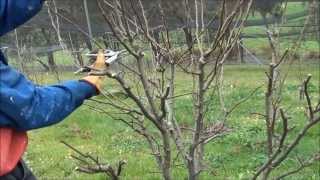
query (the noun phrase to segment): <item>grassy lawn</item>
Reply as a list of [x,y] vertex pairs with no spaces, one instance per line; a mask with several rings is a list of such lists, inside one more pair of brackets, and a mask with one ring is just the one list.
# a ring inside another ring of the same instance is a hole
[[[91,111],[84,105],[70,116],[63,122],[56,126],[31,132],[29,148],[25,158],[39,179],[105,179],[104,175],[97,175],[91,176],[75,172],[76,165],[71,157],[72,151],[59,142],[66,141],[82,151],[95,155],[100,155],[102,162],[115,163],[119,160],[124,160],[128,162],[124,169],[123,179],[161,179],[157,171],[156,164],[144,140],[120,122],[112,120],[107,117]],[[225,136],[207,145],[205,159],[209,169],[201,175],[201,179],[231,179],[247,179],[252,173],[266,158],[264,151],[264,144],[265,140],[263,119],[251,113],[258,112],[263,113],[264,101],[264,87],[257,92],[252,98],[238,108],[230,117],[229,122],[232,132]],[[290,124],[296,126],[291,133],[290,137],[298,133],[299,129],[306,121],[303,115],[304,102],[298,100],[298,87],[304,77],[310,73],[314,75],[310,87],[313,99],[319,99],[319,70],[317,65],[292,65],[288,67],[284,67],[288,73],[288,80],[284,87],[283,107],[291,114]],[[228,65],[225,71],[225,94],[226,106],[229,107],[248,95],[255,88],[265,83],[265,73],[266,67],[260,66],[236,66]],[[312,129],[291,155],[275,172],[277,174],[298,165],[294,160],[294,155],[298,154],[303,160],[313,152],[319,151],[320,125]],[[176,100],[178,122],[191,123],[191,111],[192,105],[190,96],[184,96]],[[289,179],[306,180],[314,180],[319,179],[319,163],[307,168]],[[182,93],[189,89],[191,80],[179,74],[177,81],[177,92]],[[219,100],[213,97],[212,109],[206,118],[215,121],[219,116],[217,106]],[[174,169],[174,179],[185,179],[186,171],[177,165]],[[50,75],[43,74],[40,83],[53,83],[57,81]],[[105,89],[117,88],[114,82],[106,80]],[[63,79],[76,78],[70,73],[62,74]]]
[[[39,179],[66,179],[75,180],[105,179],[105,175],[87,175],[75,171],[76,165],[71,156],[74,152],[63,145],[61,141],[67,142],[83,152],[99,156],[101,161],[113,164],[125,159],[128,163],[123,170],[122,179],[130,180],[150,179],[154,180],[161,179],[154,159],[145,141],[124,124],[90,110],[87,105],[93,102],[87,102],[64,121],[55,126],[30,132],[30,143],[25,159]],[[267,66],[243,65],[227,65],[225,67],[224,88],[225,104],[228,109],[247,96],[256,88],[263,85],[251,98],[234,111],[228,120],[229,126],[232,130],[229,134],[211,143],[206,146],[205,162],[209,170],[202,173],[201,179],[206,180],[216,179],[221,180],[229,180],[248,179],[256,169],[266,160],[265,149],[265,140],[264,120],[253,113],[264,113],[264,98],[266,78],[265,73]],[[319,61],[302,64],[287,65],[283,67],[288,76],[283,88],[282,106],[291,116],[290,123],[293,128],[289,135],[290,140],[298,134],[299,130],[306,122],[304,115],[305,102],[299,100],[299,86],[308,73],[313,75],[310,87],[312,97],[315,101],[320,98],[320,72]],[[296,154],[302,159],[306,159],[314,152],[320,152],[320,125],[310,131],[288,158],[280,167],[275,170],[273,176],[300,166],[295,160]],[[176,115],[179,123],[192,124],[192,96],[181,96],[176,99]],[[266,38],[256,38],[254,39],[244,39],[244,45],[257,56],[262,55],[266,60],[270,54],[269,45]],[[300,180],[320,180],[320,161],[312,166],[308,167],[296,175],[287,179]],[[41,74],[31,72],[29,77],[39,84],[56,84],[58,79],[54,75],[45,73]],[[319,43],[313,39],[306,38],[297,52],[299,55],[319,51]],[[176,94],[183,94],[190,91],[192,79],[178,73]],[[219,99],[214,93],[210,112],[206,114],[206,119],[211,122],[217,121],[221,115],[219,109]],[[55,56],[57,64],[67,66],[74,65],[72,56],[64,52],[56,52]],[[288,3],[287,15],[305,10],[306,6],[302,3]],[[173,170],[174,179],[181,180],[186,179],[187,172],[184,167],[176,166]],[[244,28],[244,34],[265,34],[264,25]],[[281,50],[291,47],[298,37],[280,38]],[[59,74],[60,80],[79,79],[71,72],[65,72]],[[105,82],[105,90],[119,89],[116,83],[108,78]],[[184,38],[181,33],[172,32],[176,42],[183,42]],[[297,18],[286,23],[290,24],[300,24],[305,18]],[[27,66],[40,68],[40,64],[36,62],[30,62]],[[250,16],[249,19],[262,19],[257,12],[254,16]],[[291,28],[282,28],[280,32],[290,32]],[[10,60],[16,67],[20,65],[14,62]],[[47,57],[41,57],[45,62]],[[178,48],[181,44],[175,44]]]

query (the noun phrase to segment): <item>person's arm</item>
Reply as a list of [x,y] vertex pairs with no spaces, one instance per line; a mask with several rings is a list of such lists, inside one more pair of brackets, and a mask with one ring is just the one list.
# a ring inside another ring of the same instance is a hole
[[44,0],[0,0],[0,36],[1,36],[26,22],[41,10],[42,5]]
[[60,85],[40,87],[27,80],[23,75],[0,61],[0,113],[3,113],[13,121],[8,124],[1,124],[1,118],[0,121],[0,127],[3,126],[14,128],[18,130],[30,130],[45,127],[60,122],[82,104],[84,100],[97,94],[97,90],[95,87],[84,81],[69,81]]

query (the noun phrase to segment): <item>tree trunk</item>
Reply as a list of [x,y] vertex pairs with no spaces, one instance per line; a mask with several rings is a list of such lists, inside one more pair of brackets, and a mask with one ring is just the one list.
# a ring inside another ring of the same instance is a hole
[[196,173],[197,175],[195,168],[196,170],[194,163],[194,159],[192,159],[188,161],[188,177],[189,175],[188,179],[191,180],[196,180]]
[[110,46],[110,41],[109,43],[110,39],[108,33],[105,33],[103,36],[103,41],[105,48],[109,48]]
[[54,59],[54,53],[52,52],[48,52],[47,55],[48,61],[48,65],[51,72],[55,72],[57,70],[57,66]]
[[[52,52],[47,52],[48,65],[51,72],[57,71],[56,70],[57,67],[55,62],[54,59],[54,53]],[[46,42],[46,46],[52,46],[52,43],[50,35],[51,35],[50,31],[47,32],[44,28],[41,28],[41,31]]]
[[84,37],[87,48],[91,51],[93,50],[93,47],[91,42],[89,38],[85,37]]
[[170,139],[169,132],[167,130],[164,132],[162,132],[163,144],[163,162],[162,162],[163,178],[166,180],[171,180],[171,154]]
[[201,136],[201,132],[203,132],[204,124],[204,120],[203,122],[204,116],[204,64],[198,61],[197,64],[197,72],[199,73],[197,76],[197,89],[194,96],[194,105],[195,111],[194,115],[195,127],[195,131],[193,135],[192,145],[191,145],[189,154],[190,158],[189,163],[188,161],[189,180],[196,180],[198,179],[198,175],[201,170],[202,166],[203,152],[203,144],[200,143]]
[[[228,16],[233,12],[234,8],[238,5],[237,2],[238,1],[230,0],[226,0],[225,5],[225,17],[224,22]],[[238,52],[239,52],[239,46],[234,46],[232,50],[229,54],[227,60],[234,61],[236,61]],[[226,30],[229,31],[225,34],[227,34],[226,37],[229,37],[231,33],[233,26],[230,26],[230,28],[232,28],[232,29],[228,29]]]
[[244,63],[244,54],[243,41],[241,40],[243,40],[241,36],[239,38],[238,49],[238,53],[239,51],[238,56],[238,63],[240,64]]
[[84,66],[84,63],[83,58],[80,51],[80,45],[79,41],[80,41],[79,37],[75,34],[71,34],[71,36],[73,40],[73,44],[74,48],[73,46],[74,49],[72,49],[76,52],[73,52],[74,56],[75,56],[76,60],[80,66]]
[[186,27],[184,29],[183,27],[184,35],[185,33],[186,43],[187,45],[189,50],[191,50],[193,46],[193,42],[192,31]]

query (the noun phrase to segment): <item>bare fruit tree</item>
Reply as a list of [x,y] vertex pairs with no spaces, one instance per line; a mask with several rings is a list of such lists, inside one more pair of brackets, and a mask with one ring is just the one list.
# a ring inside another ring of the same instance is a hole
[[[265,110],[266,108],[265,121],[267,137],[266,150],[268,157],[265,163],[257,170],[252,179],[256,179],[259,177],[264,180],[269,179],[271,172],[276,168],[280,166],[283,162],[289,158],[289,156],[298,145],[308,132],[317,125],[320,124],[320,101],[318,98],[318,102],[313,102],[308,88],[312,76],[310,75],[304,80],[302,85],[304,88],[304,94],[306,101],[306,111],[305,115],[306,117],[306,121],[303,126],[299,131],[297,135],[293,134],[294,137],[292,141],[289,137],[292,133],[291,133],[293,128],[290,122],[290,112],[287,112],[281,105],[281,99],[282,95],[274,93],[281,87],[276,85],[274,79],[276,68],[280,65],[281,61],[277,64],[270,63],[269,71],[267,74],[268,78],[268,82],[265,100],[266,103]],[[297,157],[296,159],[299,164],[297,168],[283,173],[274,179],[281,179],[299,172],[306,167],[310,166],[314,163],[320,160],[320,152],[315,152],[310,158],[306,160],[302,160]],[[277,132],[277,128],[281,128],[281,132]]]
[[[261,12],[262,16],[265,20],[268,40],[272,54],[272,60],[267,73],[267,89],[265,95],[265,114],[263,114],[265,120],[266,138],[266,149],[267,159],[265,163],[257,170],[252,179],[260,178],[264,180],[269,179],[273,170],[281,165],[286,160],[289,158],[289,154],[295,149],[306,134],[314,127],[320,123],[320,98],[313,102],[308,87],[311,79],[311,74],[301,83],[300,94],[300,99],[305,99],[306,119],[305,123],[297,135],[292,133],[292,124],[290,121],[290,112],[286,111],[282,104],[284,85],[288,75],[288,73],[280,67],[287,61],[290,61],[292,57],[300,46],[309,23],[311,22],[312,13],[307,16],[303,27],[296,41],[291,48],[286,50],[281,54],[279,35],[280,31],[279,24],[283,20],[283,16],[285,9],[279,9],[275,10],[279,17],[280,21],[273,26],[269,26],[266,20],[267,12]],[[302,160],[298,158],[295,158],[299,165],[296,169],[286,172],[277,177],[271,177],[275,179],[280,179],[294,174],[320,160],[320,152],[315,152],[308,160]],[[309,1],[309,11],[313,12],[313,8],[316,1]],[[279,1],[272,6],[284,8]],[[269,12],[273,11],[274,8],[270,8]],[[281,132],[276,131],[281,127]],[[292,137],[288,138],[293,135],[293,140],[291,140]]]
[[[104,17],[106,24],[111,30],[113,35],[120,43],[130,56],[126,62],[120,63],[122,71],[117,73],[107,71],[94,74],[105,74],[116,81],[128,99],[124,100],[119,98],[107,96],[109,92],[105,92],[106,100],[94,100],[96,105],[91,108],[112,118],[121,121],[143,137],[148,144],[164,179],[168,180],[172,179],[172,168],[176,165],[174,159],[178,155],[185,166],[190,180],[199,179],[199,175],[207,169],[204,159],[205,153],[204,149],[205,145],[230,131],[227,119],[232,112],[242,102],[235,102],[235,107],[220,107],[222,116],[213,120],[207,115],[212,106],[213,93],[224,96],[216,91],[221,91],[223,70],[223,66],[237,42],[244,23],[248,15],[252,2],[251,0],[245,0],[235,1],[233,8],[226,13],[226,0],[218,3],[220,10],[213,14],[208,11],[210,7],[207,0],[184,0],[174,1],[161,0],[154,2],[138,0],[106,0],[102,1],[98,0],[99,8]],[[184,113],[191,118],[192,122],[186,125],[176,114],[175,105],[179,97],[188,96],[192,98],[193,105],[191,111]],[[179,47],[175,47],[172,33],[172,18],[178,18],[183,26],[177,32],[185,36],[185,41]],[[181,94],[176,93],[176,76],[185,76],[191,88]],[[211,28],[214,29],[209,37],[215,37],[208,40],[206,31]],[[223,96],[218,100],[223,106]],[[107,111],[108,107],[112,107],[113,111]]]

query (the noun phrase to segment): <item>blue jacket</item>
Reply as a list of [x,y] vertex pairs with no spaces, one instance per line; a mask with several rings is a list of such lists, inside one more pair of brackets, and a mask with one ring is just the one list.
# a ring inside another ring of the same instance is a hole
[[[30,130],[45,127],[60,122],[82,104],[84,100],[91,97],[96,94],[96,88],[84,81],[69,81],[59,85],[42,87],[34,84],[25,78],[26,77],[8,65],[3,55],[0,50],[0,127],[10,127],[19,130]],[[0,36],[1,36],[24,23],[36,14],[42,8],[42,0],[0,0]]]

